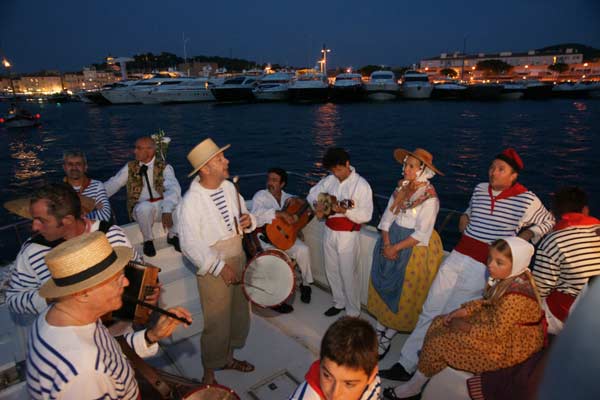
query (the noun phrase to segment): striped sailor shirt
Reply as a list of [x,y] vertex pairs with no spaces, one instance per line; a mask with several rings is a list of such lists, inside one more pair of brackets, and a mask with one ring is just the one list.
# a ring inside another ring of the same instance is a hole
[[[31,314],[36,315],[47,308],[47,303],[38,293],[39,288],[51,277],[50,273],[44,261],[44,256],[50,251],[52,247],[38,243],[29,238],[22,246],[14,263],[6,292],[7,303],[11,311],[18,314]],[[130,242],[120,226],[112,225],[106,233],[107,238],[113,247],[119,246],[132,247]],[[90,233],[99,230],[100,226],[100,221],[92,221],[90,228]],[[138,261],[142,261],[141,257],[134,248],[134,260]]]
[[[101,321],[81,326],[52,326],[45,320],[49,307],[35,321],[29,334],[26,378],[28,391],[32,399],[138,399],[139,391],[134,372],[115,339],[110,334]],[[127,342],[142,358],[157,354],[158,344],[147,346],[144,330],[124,335]]]
[[[91,220],[106,221],[110,221],[112,213],[110,204],[104,184],[100,181],[92,179],[87,187],[83,191],[81,195],[92,198],[96,201],[96,205],[101,205],[101,208],[93,210],[85,216]],[[76,191],[80,191],[80,187],[73,187]]]
[[532,242],[536,243],[543,236],[553,228],[555,220],[553,216],[543,205],[537,196],[529,190],[513,196],[496,200],[492,211],[492,200],[488,191],[489,183],[480,183],[475,188],[469,206],[465,213],[469,218],[469,223],[464,234],[485,243],[489,244],[498,238],[515,236],[523,228],[529,229],[533,234]]
[[554,289],[577,297],[590,277],[600,274],[600,237],[597,233],[600,225],[588,225],[586,226],[572,226],[552,232],[541,241],[536,252],[533,275],[541,297],[547,297]]

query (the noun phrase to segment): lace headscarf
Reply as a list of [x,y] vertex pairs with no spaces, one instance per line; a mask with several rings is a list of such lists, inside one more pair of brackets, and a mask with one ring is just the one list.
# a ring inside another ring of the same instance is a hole
[[[394,194],[394,201],[389,210],[395,215],[399,214],[402,211],[416,207],[431,197],[437,197],[434,187],[430,184],[429,180],[436,175],[434,171],[421,162],[419,171],[415,180],[418,183],[415,188],[408,188],[411,182],[405,179],[400,180]],[[406,163],[408,155],[403,159],[403,165],[402,172],[404,177]]]

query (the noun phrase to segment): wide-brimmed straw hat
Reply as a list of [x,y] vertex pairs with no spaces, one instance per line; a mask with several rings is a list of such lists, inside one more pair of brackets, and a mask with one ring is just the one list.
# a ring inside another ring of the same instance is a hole
[[40,295],[45,298],[59,298],[92,288],[104,282],[122,270],[131,259],[133,252],[131,248],[122,246],[113,248],[103,232],[98,231],[86,233],[62,243],[46,254],[45,259],[46,264],[52,276],[39,290]]
[[220,148],[215,143],[211,138],[207,138],[201,142],[197,145],[188,153],[187,158],[190,163],[194,169],[188,176],[188,178],[192,176],[215,156],[229,148],[231,144],[228,144]]
[[420,148],[416,148],[413,152],[400,148],[394,150],[394,157],[398,163],[403,163],[406,156],[408,155],[413,157],[424,163],[425,165],[439,175],[444,176],[444,173],[443,173],[433,165],[433,157],[431,153],[424,149]]
[[[4,203],[4,207],[10,212],[20,216],[27,219],[32,219],[31,211],[30,210],[31,198],[27,197],[17,199],[8,201]],[[94,199],[86,196],[79,195],[81,203],[81,209],[83,214],[85,215],[89,213],[95,209],[96,203]]]

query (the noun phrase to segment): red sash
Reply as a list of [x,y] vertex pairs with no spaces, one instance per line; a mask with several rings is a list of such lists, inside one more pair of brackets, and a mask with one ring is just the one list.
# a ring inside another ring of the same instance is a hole
[[152,203],[157,202],[163,200],[163,199],[162,195],[161,197],[148,199],[147,201],[148,201]]
[[361,224],[357,224],[346,217],[333,217],[327,219],[325,224],[332,230],[337,231],[360,231],[361,227]]
[[316,360],[310,367],[308,371],[305,376],[306,381],[311,387],[320,397],[321,399],[325,399],[325,396],[322,391],[320,385],[320,360]]
[[550,311],[551,311],[554,316],[563,322],[567,319],[572,305],[576,298],[576,297],[569,294],[564,293],[554,289],[546,299],[546,302]]
[[472,258],[477,261],[486,264],[489,250],[489,245],[486,243],[473,238],[463,234],[459,242],[454,249],[458,252]]

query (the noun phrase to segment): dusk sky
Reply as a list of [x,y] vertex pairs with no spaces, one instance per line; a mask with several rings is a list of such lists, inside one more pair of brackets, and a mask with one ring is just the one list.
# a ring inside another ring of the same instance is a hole
[[575,42],[600,48],[600,2],[596,0],[577,0],[431,1],[268,1],[168,1],[146,0],[142,2],[103,0],[105,1],[62,0],[48,1],[0,0],[0,55],[8,58],[14,65],[14,72],[30,72],[46,69],[77,71],[92,63],[101,62],[106,55],[129,56],[139,53],[168,51],[183,56],[183,32],[187,39],[187,54],[229,56],[253,60],[259,63],[267,62],[298,66],[314,66],[323,42],[331,49],[329,67],[352,66],[356,68],[368,64],[395,66],[409,65],[444,52],[462,51],[465,35],[467,52],[525,51],[559,43]]

